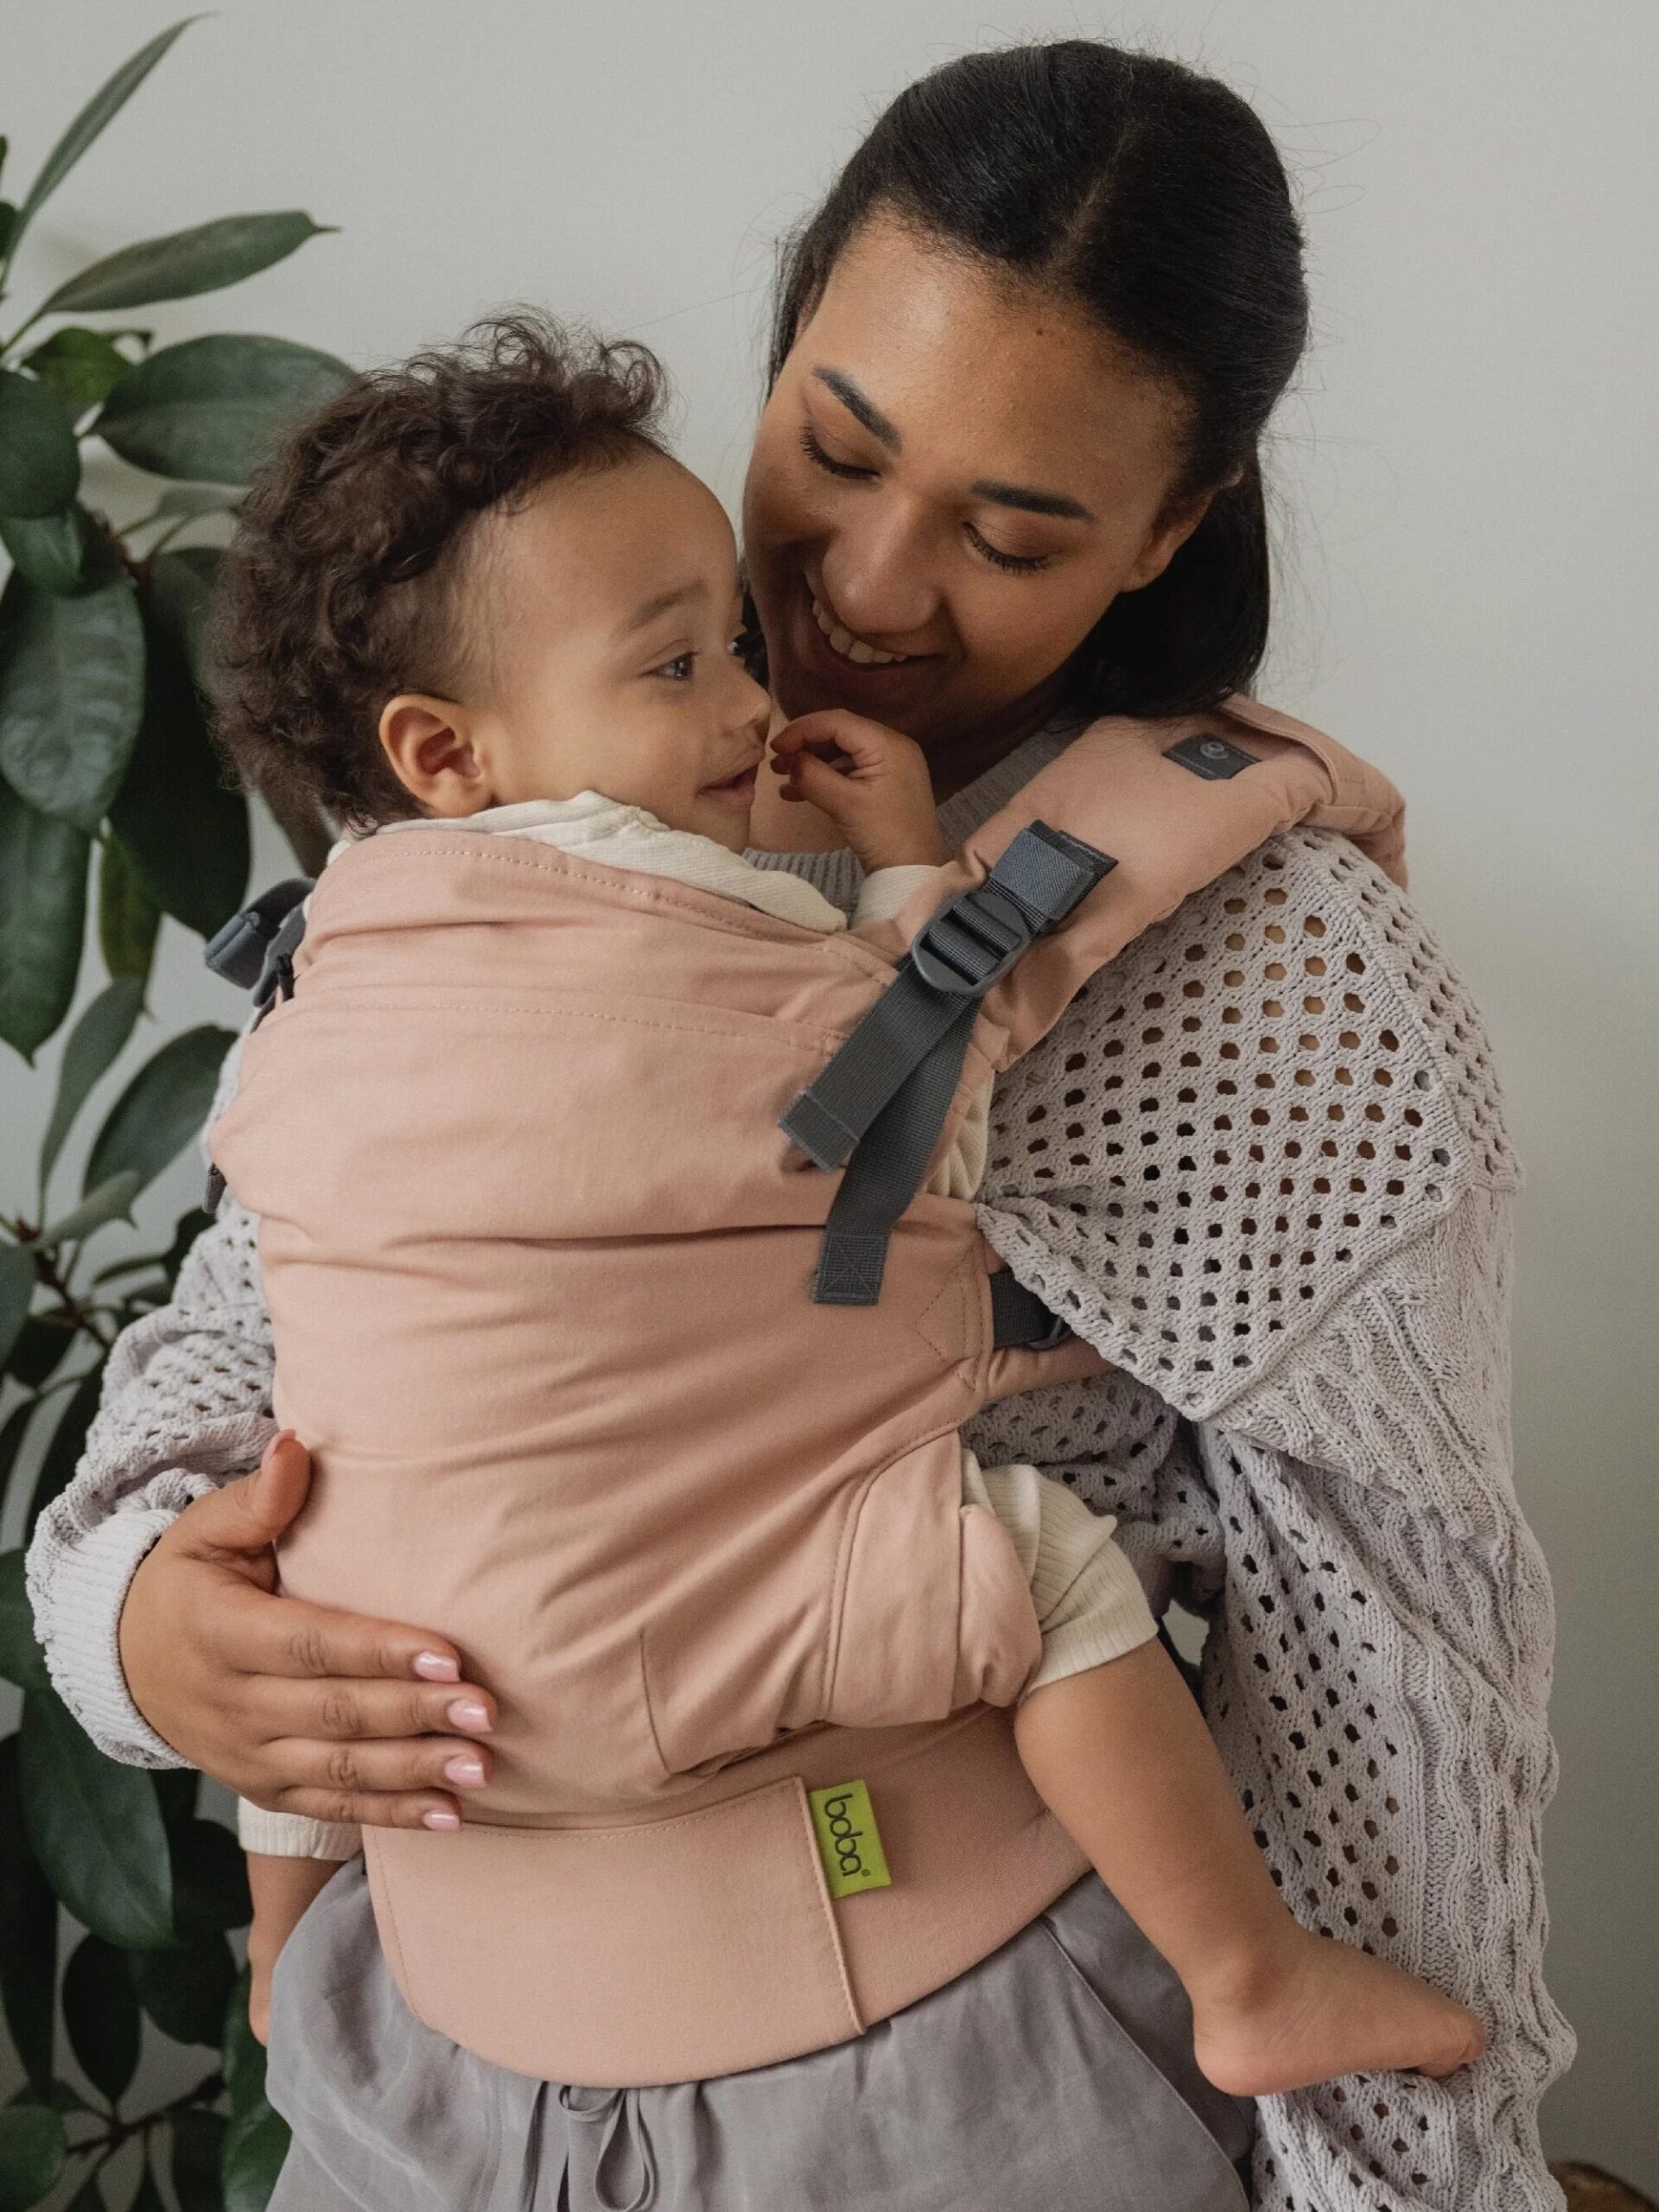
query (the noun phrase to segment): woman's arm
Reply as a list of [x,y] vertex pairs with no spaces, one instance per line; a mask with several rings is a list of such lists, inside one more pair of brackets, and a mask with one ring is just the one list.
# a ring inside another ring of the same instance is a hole
[[134,1323],[119,1337],[105,1369],[101,1402],[75,1477],[41,1516],[29,1550],[27,1577],[36,1625],[56,1688],[101,1751],[124,1763],[156,1767],[183,1764],[134,1706],[122,1670],[116,1631],[132,1576],[160,1537],[190,1503],[257,1465],[275,1429],[270,1403],[272,1358],[270,1326],[258,1283],[255,1222],[231,1199],[182,1262],[172,1302]]
[[[1184,1421],[1160,1464],[1095,1459],[1080,1416],[1079,1492],[1118,1516],[1118,1538],[1159,1600],[1170,1589],[1212,1611],[1206,1712],[1287,1898],[1300,1915],[1418,1968],[1484,2014],[1489,2056],[1448,2087],[1394,2076],[1305,2093],[1265,2108],[1256,2180],[1264,2212],[1317,2204],[1338,2212],[1537,2212],[1560,2203],[1537,2145],[1537,2098],[1571,2059],[1572,2037],[1543,1991],[1537,1825],[1554,1775],[1543,1718],[1552,1631],[1548,1582],[1510,1483],[1507,1397],[1508,1215],[1516,1177],[1478,1012],[1405,898],[1338,838],[1301,831],[1276,841],[1135,944],[996,1092],[982,1218],[998,1252],[1123,1372],[1116,1389],[1155,1391]],[[976,1449],[1018,1455],[1019,1436],[974,1437]]]
[[[454,1646],[421,1630],[327,1610],[276,1595],[275,1542],[302,1507],[310,1476],[307,1454],[290,1440],[272,1449],[270,1332],[258,1284],[255,1224],[231,1202],[186,1256],[172,1304],[125,1331],[111,1355],[101,1406],[74,1481],[41,1515],[28,1560],[30,1601],[56,1686],[102,1751],[130,1764],[195,1764],[261,1806],[329,1822],[450,1827],[458,1822],[461,1791],[487,1775],[493,1700],[464,1680]],[[258,1477],[239,1478],[264,1448]]]
[[1375,1269],[1272,1378],[1238,1396],[1198,1433],[1224,1573],[1205,1662],[1205,1711],[1274,1874],[1299,1918],[1407,1966],[1472,2006],[1488,2027],[1487,2056],[1446,2083],[1401,2075],[1324,2086],[1263,2106],[1258,2205],[1360,2204],[1381,2180],[1388,2204],[1455,2212],[1554,2212],[1560,2200],[1538,2144],[1537,2101],[1571,2062],[1574,2041],[1541,1979],[1545,1919],[1538,1832],[1556,1773],[1545,1721],[1554,1624],[1548,1575],[1509,1481],[1501,1312],[1492,1287],[1505,1280],[1507,1210],[1499,1193],[1471,1192],[1446,1222]]

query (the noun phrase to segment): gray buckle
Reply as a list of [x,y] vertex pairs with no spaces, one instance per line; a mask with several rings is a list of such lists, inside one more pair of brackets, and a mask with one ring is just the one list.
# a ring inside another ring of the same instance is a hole
[[910,957],[923,982],[948,996],[979,998],[1010,971],[1034,938],[1030,913],[1016,899],[988,881],[959,893],[933,915],[911,944]]

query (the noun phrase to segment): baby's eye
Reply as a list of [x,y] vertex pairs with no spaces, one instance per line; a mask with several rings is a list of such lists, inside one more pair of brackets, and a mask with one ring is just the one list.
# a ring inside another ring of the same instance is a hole
[[690,680],[698,655],[695,652],[688,651],[659,665],[651,671],[653,675],[661,676],[672,682],[680,683]]

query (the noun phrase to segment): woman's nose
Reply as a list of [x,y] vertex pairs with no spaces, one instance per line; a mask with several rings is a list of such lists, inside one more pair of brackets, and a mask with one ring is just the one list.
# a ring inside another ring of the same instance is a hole
[[820,566],[824,589],[832,603],[830,611],[859,636],[903,649],[906,639],[917,640],[936,617],[940,594],[930,575],[925,532],[897,505],[882,511],[871,500],[868,512],[839,530],[826,549]]

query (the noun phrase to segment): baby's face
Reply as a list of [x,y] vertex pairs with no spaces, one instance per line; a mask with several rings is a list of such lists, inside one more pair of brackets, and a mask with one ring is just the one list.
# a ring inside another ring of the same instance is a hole
[[646,809],[672,828],[700,833],[736,851],[747,844],[756,772],[765,753],[771,702],[734,655],[742,609],[733,531],[715,495],[677,462],[645,450],[618,465],[551,481],[520,511],[489,520],[469,563],[459,624],[464,649],[476,661],[467,714],[471,750],[483,776],[477,805],[565,798],[586,789]]

